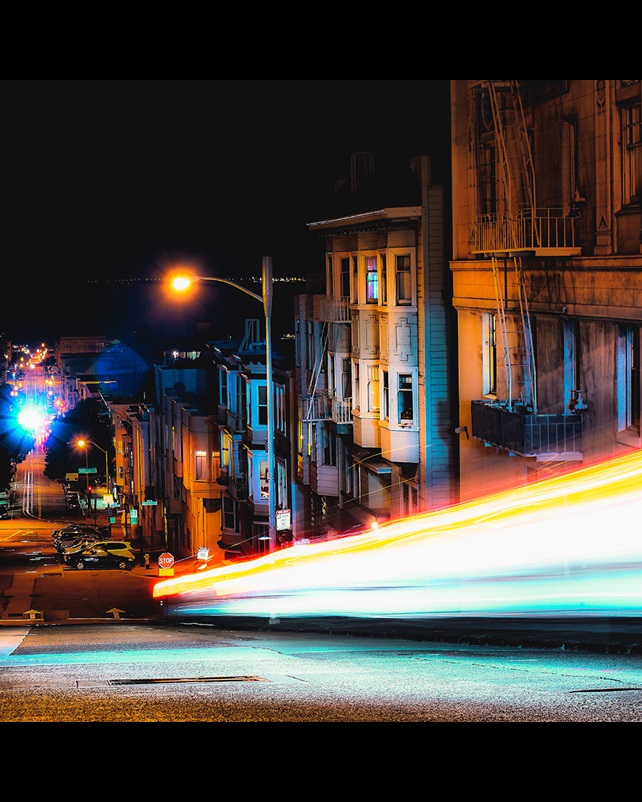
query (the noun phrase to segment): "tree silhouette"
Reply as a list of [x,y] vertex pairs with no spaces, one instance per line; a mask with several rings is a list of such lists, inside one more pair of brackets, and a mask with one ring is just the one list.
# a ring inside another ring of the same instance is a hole
[[[88,467],[95,467],[101,476],[105,473],[105,451],[111,458],[111,433],[109,419],[105,414],[102,402],[97,399],[87,399],[79,402],[77,406],[52,422],[51,431],[45,445],[46,449],[44,475],[52,480],[64,482],[68,473],[77,473],[79,467],[84,467],[86,459]],[[86,453],[75,445],[79,439],[90,440],[100,448],[88,447]]]

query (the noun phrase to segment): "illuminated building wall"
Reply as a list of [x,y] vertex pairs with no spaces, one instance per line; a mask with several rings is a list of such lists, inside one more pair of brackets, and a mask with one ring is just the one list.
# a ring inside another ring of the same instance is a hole
[[459,398],[459,447],[462,500],[573,467],[640,448],[640,326],[642,322],[642,81],[452,81],[451,86],[452,116],[452,209],[453,257],[450,264],[458,329]]

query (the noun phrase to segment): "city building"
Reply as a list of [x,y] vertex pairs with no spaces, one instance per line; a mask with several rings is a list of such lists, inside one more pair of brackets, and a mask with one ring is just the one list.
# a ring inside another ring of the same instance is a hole
[[[308,224],[310,234],[323,237],[325,249],[325,292],[297,297],[295,309],[296,331],[296,385],[298,396],[297,477],[305,501],[303,535],[315,537],[364,529],[380,522],[452,504],[457,499],[456,420],[454,320],[451,316],[444,187],[432,184],[430,157],[418,156],[409,166],[412,182],[406,182],[400,194],[386,191],[380,197],[392,205],[372,207],[374,181],[368,181],[369,191],[363,194],[353,179],[353,213]],[[367,166],[370,180],[374,175],[374,157],[356,153],[353,177],[359,175],[359,164]]]
[[640,448],[640,328],[642,320],[642,81],[625,80],[452,81],[451,85],[452,165],[452,303],[457,315],[457,350],[459,410],[458,420],[461,497],[467,499]]
[[298,500],[293,479],[294,469],[294,434],[296,430],[290,368],[291,358],[287,357],[288,341],[281,340],[273,351],[272,388],[267,387],[265,338],[261,336],[259,319],[247,319],[245,323],[245,335],[241,343],[211,343],[212,357],[217,367],[219,379],[218,418],[220,433],[220,476],[222,515],[220,547],[228,558],[259,554],[269,550],[269,502],[267,393],[273,392],[275,471],[274,477],[277,541],[278,546],[291,542],[296,530]]

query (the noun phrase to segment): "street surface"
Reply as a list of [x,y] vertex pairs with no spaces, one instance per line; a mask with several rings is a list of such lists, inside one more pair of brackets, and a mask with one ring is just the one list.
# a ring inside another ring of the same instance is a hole
[[591,655],[540,650],[524,650],[310,633],[246,631],[208,627],[103,624],[72,627],[3,628],[0,632],[0,721],[99,722],[642,722],[642,658],[630,656]]

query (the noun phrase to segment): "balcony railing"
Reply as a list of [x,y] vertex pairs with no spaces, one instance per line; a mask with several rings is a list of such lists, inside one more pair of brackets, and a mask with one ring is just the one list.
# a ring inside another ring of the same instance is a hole
[[305,422],[331,420],[340,425],[352,425],[352,398],[338,398],[325,392],[317,392],[319,393],[299,395],[299,401],[300,419]]
[[472,423],[472,436],[487,443],[524,457],[536,457],[538,461],[549,460],[579,460],[583,459],[582,448],[583,422],[581,414],[559,415],[533,414],[510,411],[499,403],[473,399],[471,403]]
[[327,296],[321,300],[320,311],[320,320],[328,322],[349,322],[351,318],[350,313],[350,298],[346,297],[331,297]]
[[336,424],[347,425],[353,423],[352,414],[352,398],[341,398],[332,397],[332,419]]
[[473,232],[472,253],[499,253],[523,251],[534,251],[544,255],[553,252],[560,255],[578,255],[582,252],[575,240],[575,224],[578,217],[565,216],[562,209],[539,209],[510,214],[486,214],[479,217],[473,222]]

